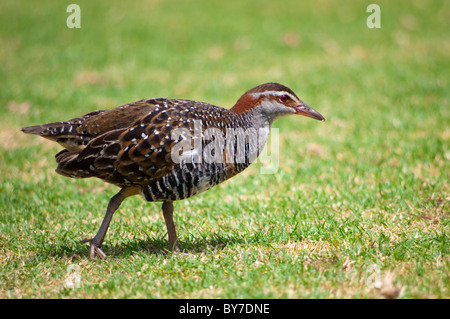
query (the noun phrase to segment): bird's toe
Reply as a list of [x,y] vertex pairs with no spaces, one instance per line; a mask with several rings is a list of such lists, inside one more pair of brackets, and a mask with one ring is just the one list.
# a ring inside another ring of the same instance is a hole
[[80,241],[82,243],[86,243],[90,242],[91,243],[90,250],[90,259],[95,259],[96,255],[97,256],[101,259],[103,259],[107,257],[107,256],[101,249],[101,245],[95,243],[95,238],[86,238]]
[[90,257],[91,259],[95,259],[96,255],[101,259],[105,259],[107,256],[101,249],[101,248],[93,244],[91,244],[90,251]]

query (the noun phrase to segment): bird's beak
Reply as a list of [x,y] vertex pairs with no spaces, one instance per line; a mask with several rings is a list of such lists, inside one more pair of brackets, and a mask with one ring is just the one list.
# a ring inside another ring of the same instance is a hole
[[299,114],[308,117],[318,120],[323,121],[325,121],[325,118],[319,113],[313,109],[302,102],[302,104],[300,104],[294,107],[294,108],[296,112],[295,114]]

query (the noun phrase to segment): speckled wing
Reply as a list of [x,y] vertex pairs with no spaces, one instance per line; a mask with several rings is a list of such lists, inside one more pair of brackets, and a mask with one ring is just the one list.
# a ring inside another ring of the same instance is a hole
[[[140,101],[139,117],[134,117],[134,122],[126,128],[122,128],[112,125],[113,119],[106,122],[109,128],[115,128],[93,139],[80,152],[61,151],[56,157],[58,164],[57,172],[66,176],[83,178],[88,177],[98,177],[114,184],[125,186],[132,184],[147,185],[169,174],[177,163],[173,162],[171,153],[174,145],[182,139],[173,140],[171,134],[176,128],[183,128],[193,134],[194,128],[194,120],[202,120],[203,129],[210,127],[223,128],[223,123],[227,123],[227,118],[222,115],[229,110],[204,103],[186,100],[158,99]],[[95,132],[98,122],[93,118],[88,125],[85,125],[86,131]],[[222,117],[223,121],[216,121]]]

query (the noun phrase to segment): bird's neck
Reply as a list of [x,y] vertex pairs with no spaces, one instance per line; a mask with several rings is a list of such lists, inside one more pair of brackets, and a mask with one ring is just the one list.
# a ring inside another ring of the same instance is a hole
[[237,136],[243,140],[248,139],[250,150],[250,163],[254,161],[259,155],[265,146],[270,133],[272,123],[278,116],[267,111],[267,106],[264,102],[256,106],[246,107],[240,104],[238,104],[230,110],[236,113],[243,121],[247,123],[247,128],[240,133],[244,136]]

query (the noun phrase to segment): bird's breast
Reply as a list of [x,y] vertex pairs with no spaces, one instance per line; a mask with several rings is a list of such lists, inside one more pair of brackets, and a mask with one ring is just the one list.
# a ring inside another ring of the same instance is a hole
[[180,163],[167,175],[143,187],[142,192],[147,201],[179,200],[191,197],[201,193],[237,174],[236,170],[225,163]]

